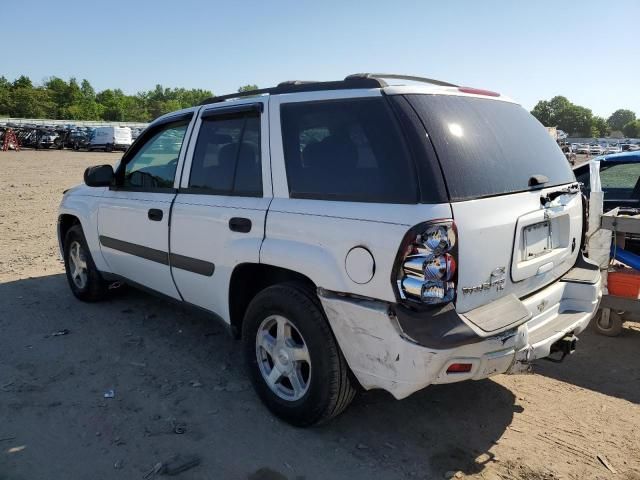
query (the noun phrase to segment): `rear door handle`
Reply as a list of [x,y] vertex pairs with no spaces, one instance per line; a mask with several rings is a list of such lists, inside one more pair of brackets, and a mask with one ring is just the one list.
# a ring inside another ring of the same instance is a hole
[[238,217],[234,217],[229,220],[229,230],[244,233],[250,232],[252,225],[251,220],[247,218]]
[[159,209],[150,209],[148,212],[148,219],[152,221],[161,221],[163,217],[163,211]]

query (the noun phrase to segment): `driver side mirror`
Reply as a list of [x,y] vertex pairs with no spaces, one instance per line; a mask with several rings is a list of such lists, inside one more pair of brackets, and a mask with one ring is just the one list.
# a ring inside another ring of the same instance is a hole
[[113,167],[110,165],[100,165],[87,168],[84,173],[84,181],[86,185],[92,187],[96,187],[109,186],[112,182],[114,175]]

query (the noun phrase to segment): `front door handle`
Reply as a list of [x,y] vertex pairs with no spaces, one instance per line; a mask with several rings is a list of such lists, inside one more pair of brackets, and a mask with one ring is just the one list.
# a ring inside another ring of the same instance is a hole
[[152,221],[161,221],[163,217],[163,211],[159,209],[150,209],[148,212],[148,219]]
[[231,231],[241,232],[242,233],[246,233],[250,232],[252,225],[251,220],[247,218],[238,217],[234,217],[229,220],[229,227]]

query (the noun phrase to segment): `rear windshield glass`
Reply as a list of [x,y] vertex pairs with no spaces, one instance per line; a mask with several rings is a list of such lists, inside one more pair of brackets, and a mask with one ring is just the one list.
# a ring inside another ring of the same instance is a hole
[[432,141],[443,170],[451,201],[459,201],[529,190],[529,179],[534,175],[543,175],[550,180],[544,187],[554,186],[575,181],[575,177],[564,155],[543,126],[523,108],[513,103],[472,97],[441,95],[408,95],[408,99],[422,120]]

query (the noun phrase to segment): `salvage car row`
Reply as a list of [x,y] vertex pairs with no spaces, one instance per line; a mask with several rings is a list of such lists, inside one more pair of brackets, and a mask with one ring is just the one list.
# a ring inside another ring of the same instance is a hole
[[84,127],[71,125],[65,126],[20,125],[8,123],[0,126],[0,146],[4,143],[5,137],[14,132],[16,141],[8,142],[8,149],[14,150],[18,148],[50,149],[60,149],[67,148],[75,150],[86,150],[90,151],[97,150],[109,151],[120,150],[124,151],[128,148],[141,132],[143,128],[135,128],[115,126]]

